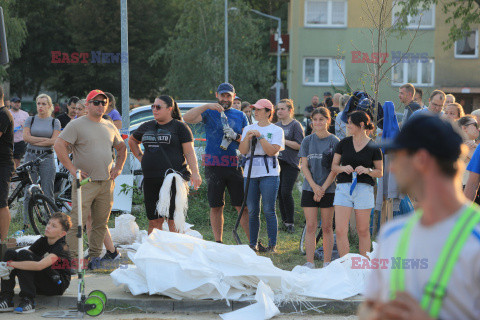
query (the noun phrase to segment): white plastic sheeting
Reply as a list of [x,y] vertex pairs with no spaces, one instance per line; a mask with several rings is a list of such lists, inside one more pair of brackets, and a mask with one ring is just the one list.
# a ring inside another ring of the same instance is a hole
[[[135,221],[136,218],[130,214],[123,214],[115,218],[115,228],[110,228],[111,237],[115,245],[134,245],[135,251],[143,241],[143,239],[147,234],[147,232],[143,230],[139,230],[139,227]],[[185,227],[184,233],[198,238],[202,239],[202,235],[198,231],[190,229],[194,226],[185,222]],[[169,230],[167,221],[165,220],[162,226],[163,230],[167,231]]]
[[334,261],[328,267],[321,269],[312,269],[297,267],[290,272],[275,267],[269,258],[258,256],[246,245],[226,245],[202,240],[186,235],[155,230],[140,246],[135,254],[128,253],[134,264],[125,269],[118,269],[111,273],[115,285],[124,285],[133,295],[146,294],[160,294],[176,299],[222,299],[231,300],[239,300],[253,296],[261,280],[271,288],[278,299],[297,299],[303,297],[309,297],[333,299],[345,299],[363,292],[369,270],[361,269],[352,269],[352,257],[364,257],[354,254],[350,254]]
[[251,305],[226,314],[221,314],[220,317],[224,320],[260,320],[269,319],[275,316],[280,314],[280,310],[278,308],[274,303],[274,294],[270,287],[269,287],[262,281],[260,281],[256,292],[255,299],[257,302]]

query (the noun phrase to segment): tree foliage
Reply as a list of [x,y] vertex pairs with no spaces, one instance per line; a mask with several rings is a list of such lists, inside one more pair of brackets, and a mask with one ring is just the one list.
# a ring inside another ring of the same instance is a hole
[[[174,34],[169,40],[165,47],[159,50],[150,61],[154,62],[165,59],[170,67],[167,76],[165,85],[168,93],[183,99],[212,99],[216,88],[224,79],[224,0],[187,0],[175,29]],[[268,49],[262,41],[270,35],[265,27],[265,21],[249,12],[250,8],[242,1],[231,1],[230,6],[236,8],[229,10],[229,80],[236,88],[239,95],[247,99],[255,99],[262,96],[266,96],[269,88],[274,82],[272,74],[273,66],[266,53]]]
[[[121,63],[92,63],[92,51],[106,53],[121,53],[120,0],[44,0],[40,1],[22,0],[11,1],[0,0],[4,10],[9,50],[11,63],[5,68],[0,68],[0,77],[10,80],[11,92],[20,96],[35,95],[45,90],[58,92],[60,98],[73,95],[82,96],[94,87],[111,92],[119,98],[121,90]],[[152,99],[161,92],[168,92],[183,99],[192,98],[198,99],[211,98],[212,91],[223,78],[224,49],[223,44],[223,0],[147,0],[137,1],[129,0],[128,5],[130,97]],[[229,11],[230,55],[230,70],[231,80],[243,96],[255,98],[268,93],[268,89],[274,82],[273,57],[269,57],[269,29],[277,26],[275,21],[256,16],[249,11],[249,7],[280,17],[286,23],[288,0],[229,0],[229,5],[238,9]],[[52,50],[68,54],[85,52],[89,54],[88,63],[52,63]],[[284,30],[288,25],[283,22]]]
[[455,41],[464,37],[466,33],[470,31],[475,25],[480,23],[480,0],[463,0],[459,1],[451,0],[446,0],[442,1],[436,0],[403,0],[401,1],[396,1],[401,9],[397,16],[398,18],[397,28],[400,30],[404,28],[408,23],[408,16],[416,16],[423,10],[430,8],[431,5],[439,5],[447,16],[445,23],[451,24],[448,37],[448,40],[442,42],[445,48],[451,48]]

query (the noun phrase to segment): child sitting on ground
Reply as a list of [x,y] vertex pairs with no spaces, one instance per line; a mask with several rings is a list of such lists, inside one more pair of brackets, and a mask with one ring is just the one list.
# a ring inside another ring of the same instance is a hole
[[[59,212],[53,214],[48,223],[45,229],[45,236],[41,237],[31,245],[29,249],[25,249],[18,252],[11,249],[6,252],[0,269],[0,274],[2,275],[0,297],[0,312],[14,311],[16,313],[31,313],[35,311],[35,305],[34,300],[36,293],[49,296],[56,295],[62,295],[69,285],[71,278],[71,274],[69,268],[56,268],[52,265],[62,266],[62,261],[66,262],[65,265],[71,265],[70,257],[68,247],[65,241],[66,232],[71,228],[72,224],[70,217],[63,213]],[[17,277],[19,281],[21,302],[19,303],[18,307],[14,309],[13,299],[14,295],[15,277]]]

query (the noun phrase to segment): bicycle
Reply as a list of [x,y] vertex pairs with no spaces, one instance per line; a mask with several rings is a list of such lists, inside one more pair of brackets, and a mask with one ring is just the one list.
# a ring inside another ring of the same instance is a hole
[[11,182],[20,182],[9,197],[8,200],[8,205],[11,206],[15,199],[20,198],[22,194],[25,195],[25,189],[31,196],[28,205],[28,211],[30,222],[35,233],[37,234],[43,234],[46,225],[52,213],[58,211],[58,209],[53,200],[44,195],[43,191],[39,183],[39,178],[34,183],[30,173],[33,171],[37,171],[40,164],[51,152],[45,152],[36,159],[17,167],[15,171],[17,175],[11,179]]

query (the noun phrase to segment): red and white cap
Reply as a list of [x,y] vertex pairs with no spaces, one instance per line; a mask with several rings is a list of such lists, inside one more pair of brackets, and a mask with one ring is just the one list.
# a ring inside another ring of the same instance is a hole
[[94,98],[99,95],[103,95],[107,100],[107,106],[108,104],[108,96],[102,91],[98,89],[97,89],[90,91],[91,92],[87,95],[86,100],[88,102],[90,101]]

